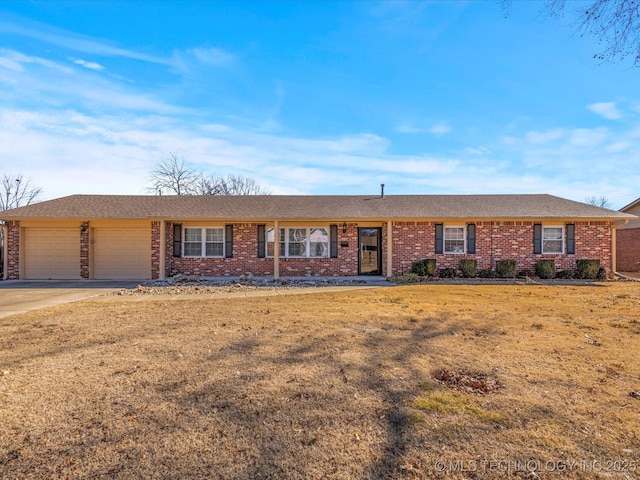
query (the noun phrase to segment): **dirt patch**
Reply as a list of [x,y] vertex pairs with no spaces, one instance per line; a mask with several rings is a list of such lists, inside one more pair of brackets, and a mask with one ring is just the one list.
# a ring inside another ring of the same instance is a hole
[[[639,390],[640,290],[635,282],[616,282],[585,287],[436,285],[357,290],[348,292],[209,299],[184,294],[179,301],[142,293],[139,303],[120,297],[65,305],[0,319],[0,468],[3,478],[43,478],[426,479],[570,478],[636,479],[640,440],[637,400],[629,394]],[[481,395],[456,389],[456,385],[491,391]],[[601,345],[585,344],[585,333]],[[592,466],[611,466],[608,470],[584,470]],[[560,462],[574,462],[559,473]],[[450,372],[437,381],[432,373]],[[439,383],[450,378],[453,388]]]
[[482,372],[472,371],[464,369],[460,370],[453,370],[441,369],[434,373],[434,378],[447,387],[463,392],[477,395],[481,395],[494,392],[505,387],[495,375]]

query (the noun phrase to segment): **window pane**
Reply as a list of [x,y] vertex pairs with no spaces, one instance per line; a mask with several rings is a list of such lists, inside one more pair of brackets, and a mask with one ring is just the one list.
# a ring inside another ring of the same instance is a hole
[[185,241],[188,242],[199,242],[201,241],[201,237],[202,231],[200,228],[185,228]]
[[290,228],[288,232],[288,252],[289,256],[306,256],[306,228]]
[[210,242],[206,244],[206,256],[223,256],[223,243],[210,243]]
[[224,230],[221,228],[207,228],[206,231],[206,241],[209,242],[223,242],[224,234]]
[[202,256],[202,246],[201,242],[202,234],[202,230],[199,228],[185,228],[184,233],[184,256]]
[[329,235],[327,230],[323,228],[312,228],[309,235],[310,241],[310,257],[327,257],[329,248]]
[[464,253],[464,228],[460,227],[450,227],[444,229],[444,249],[445,253]]
[[[266,256],[269,257],[274,257],[274,228],[272,227],[267,229],[266,234],[267,247]],[[280,253],[280,257],[285,257],[285,228],[279,229]]]

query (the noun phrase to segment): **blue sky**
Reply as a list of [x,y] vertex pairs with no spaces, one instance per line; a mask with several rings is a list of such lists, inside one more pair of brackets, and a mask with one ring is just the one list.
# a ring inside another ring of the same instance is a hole
[[22,173],[44,189],[42,200],[75,193],[143,194],[148,183],[154,164],[174,152],[195,169],[216,175],[249,175],[276,194],[375,194],[383,182],[388,194],[429,193],[550,193],[581,201],[587,196],[606,196],[617,209],[640,196],[640,71],[627,62],[601,64],[592,58],[600,47],[595,40],[576,35],[570,27],[576,2],[570,2],[565,19],[553,20],[542,15],[543,2],[514,0],[508,17],[498,1],[344,1],[227,1],[0,1],[0,173]]

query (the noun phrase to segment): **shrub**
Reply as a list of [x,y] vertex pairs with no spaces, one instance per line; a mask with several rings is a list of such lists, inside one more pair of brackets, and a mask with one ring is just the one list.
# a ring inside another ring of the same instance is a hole
[[542,279],[550,279],[554,278],[555,274],[555,267],[554,260],[550,259],[541,259],[536,262],[535,268],[535,272],[536,276]]
[[496,263],[496,276],[500,278],[514,278],[516,275],[516,260],[497,260]]
[[496,273],[494,270],[490,269],[485,269],[478,271],[478,276],[481,278],[496,278]]
[[529,270],[519,270],[517,274],[518,277],[523,278],[533,277],[534,276],[533,271]]
[[476,276],[477,272],[477,261],[474,259],[461,259],[459,263],[459,267],[461,271],[464,278],[472,278]]
[[575,278],[575,273],[571,270],[562,270],[556,273],[556,278],[561,279],[571,279]]
[[420,276],[414,273],[407,274],[387,277],[387,281],[393,283],[416,283],[420,281]]
[[436,259],[424,259],[423,260],[419,260],[413,263],[411,267],[411,272],[420,276],[429,276],[427,277],[435,276],[437,271],[436,266]]
[[456,269],[452,268],[444,268],[439,270],[438,275],[441,278],[452,278],[456,277],[457,271]]
[[597,275],[597,279],[600,280],[606,280],[607,278],[606,270],[602,267],[600,267],[600,268]]
[[593,260],[581,259],[576,261],[576,277],[583,279],[597,279],[600,268],[600,260],[597,259]]

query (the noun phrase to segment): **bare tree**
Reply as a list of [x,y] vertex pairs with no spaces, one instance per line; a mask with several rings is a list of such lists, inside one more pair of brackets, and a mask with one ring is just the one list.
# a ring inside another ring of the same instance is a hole
[[225,178],[219,177],[217,179],[217,186],[218,194],[231,195],[268,195],[270,192],[262,187],[254,179],[240,175],[230,175]]
[[159,194],[165,193],[165,192],[177,195],[187,195],[195,193],[198,182],[198,176],[194,171],[187,168],[184,159],[179,159],[176,153],[170,153],[169,156],[157,163],[155,168],[151,173],[151,185],[147,191]]
[[22,174],[3,174],[0,184],[0,211],[11,209],[30,204],[42,193],[42,188],[33,185],[30,179],[25,179]]
[[[42,188],[33,185],[30,179],[25,179],[22,174],[8,174],[4,173],[0,182],[0,211],[12,209],[31,204],[42,192]],[[0,227],[0,280],[2,277],[4,262],[4,229]],[[0,220],[0,224],[4,223]]]
[[[582,2],[576,3],[565,0],[546,0],[543,14],[552,18],[563,18],[567,13],[567,6],[571,4],[571,27],[581,36],[589,35],[595,38],[603,47],[601,51],[593,55],[594,58],[603,62],[614,62],[623,60],[631,56],[635,67],[640,67],[640,0],[592,0],[586,4]],[[500,0],[506,15],[508,15],[513,0]]]
[[152,186],[146,190],[159,194],[166,192],[178,195],[265,195],[271,193],[265,189],[254,179],[240,175],[230,175],[226,177],[218,177],[187,168],[185,161],[178,158],[176,154],[171,153],[168,157],[159,162],[151,174]]
[[595,196],[590,196],[585,198],[585,203],[591,205],[603,208],[607,208],[607,209],[611,208],[611,204],[609,200],[604,196],[597,197]]

